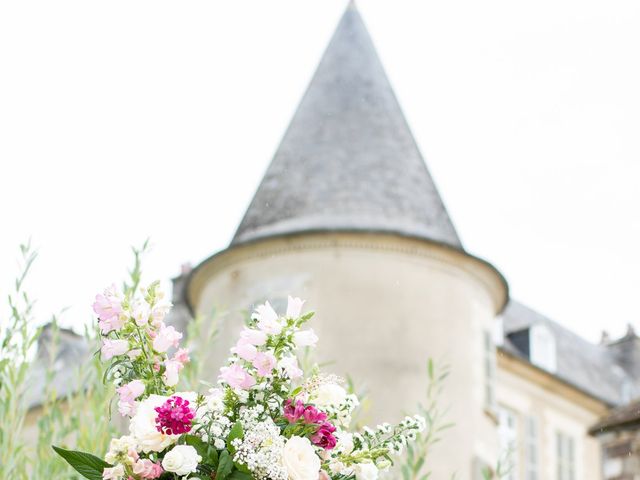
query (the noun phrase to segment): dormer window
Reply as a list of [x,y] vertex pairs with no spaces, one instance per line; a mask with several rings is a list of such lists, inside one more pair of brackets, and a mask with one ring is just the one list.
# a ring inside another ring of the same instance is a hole
[[540,324],[531,326],[529,334],[529,356],[532,363],[550,372],[555,373],[557,366],[557,357],[556,340],[551,330],[546,325]]

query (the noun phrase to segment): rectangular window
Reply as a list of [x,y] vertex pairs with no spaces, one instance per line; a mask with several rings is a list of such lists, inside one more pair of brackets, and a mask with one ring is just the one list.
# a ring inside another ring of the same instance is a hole
[[493,340],[493,332],[489,330],[485,330],[483,334],[484,371],[485,375],[485,407],[494,411],[496,405],[495,396],[496,359],[495,346]]
[[536,417],[532,416],[527,416],[525,423],[524,454],[525,480],[539,480],[538,467],[538,422]]
[[519,478],[518,471],[518,453],[517,449],[518,437],[518,428],[516,415],[513,411],[501,407],[498,412],[499,424],[498,432],[499,436],[501,465],[500,469],[502,473],[502,480],[516,480]]
[[573,438],[561,432],[556,432],[557,476],[557,480],[575,480],[575,442]]

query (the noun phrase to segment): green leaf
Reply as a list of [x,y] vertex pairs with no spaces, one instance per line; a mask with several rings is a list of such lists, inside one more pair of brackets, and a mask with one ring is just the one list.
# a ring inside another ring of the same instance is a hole
[[228,478],[228,480],[251,480],[254,478],[248,473],[237,470],[234,470]]
[[234,465],[231,456],[227,450],[222,450],[219,456],[219,462],[216,474],[216,480],[225,480],[229,476],[232,471]]
[[240,421],[237,421],[231,429],[229,434],[227,438],[227,447],[231,453],[235,453],[235,449],[232,444],[232,440],[244,438],[243,437],[244,434],[242,425]]
[[202,463],[210,466],[213,471],[217,470],[218,462],[218,453],[214,447],[205,442],[199,437],[195,435],[188,435],[184,436],[186,444],[194,447],[203,460]]
[[56,453],[57,453],[79,473],[86,478],[90,480],[102,480],[102,475],[104,468],[112,467],[112,465],[93,455],[82,452],[67,450],[54,446],[52,447]]

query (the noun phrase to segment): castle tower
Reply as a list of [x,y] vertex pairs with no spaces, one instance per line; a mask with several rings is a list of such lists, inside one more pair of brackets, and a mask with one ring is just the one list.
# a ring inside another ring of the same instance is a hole
[[308,299],[307,307],[318,312],[312,326],[321,338],[317,352],[320,361],[332,362],[331,371],[350,375],[368,391],[371,407],[367,414],[372,424],[380,419],[398,420],[406,412],[414,412],[426,389],[426,367],[428,357],[449,365],[452,373],[446,384],[442,406],[450,406],[450,419],[456,422],[430,460],[436,478],[449,478],[454,471],[461,480],[473,480],[478,463],[492,464],[497,460],[496,421],[493,409],[494,349],[490,337],[495,318],[507,301],[507,284],[495,268],[465,251],[414,140],[358,11],[352,3],[346,10],[293,119],[229,247],[206,260],[193,271],[186,287],[187,300],[193,311],[207,313],[214,307],[231,312],[223,321],[217,359],[221,363],[241,327],[245,312],[267,299],[282,310],[288,294]]

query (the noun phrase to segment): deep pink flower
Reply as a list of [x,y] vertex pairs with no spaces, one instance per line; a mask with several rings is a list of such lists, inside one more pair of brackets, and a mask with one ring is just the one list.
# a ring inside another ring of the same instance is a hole
[[329,450],[333,449],[336,445],[337,441],[333,434],[336,430],[336,427],[326,421],[325,423],[323,423],[311,437],[311,440],[314,445],[324,448],[325,450]]
[[158,414],[155,421],[157,430],[161,433],[169,435],[177,435],[189,432],[192,427],[192,423],[195,413],[193,409],[189,406],[189,401],[178,396],[172,396],[161,406],[154,409]]
[[326,413],[319,410],[314,406],[310,405],[305,408],[303,415],[305,423],[310,424],[322,424],[326,421],[328,417]]
[[305,409],[304,403],[299,400],[294,401],[291,399],[287,399],[284,403],[283,411],[283,415],[285,419],[291,423],[295,423],[303,416]]

